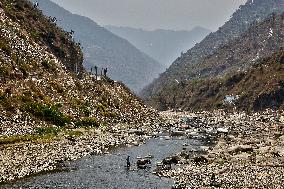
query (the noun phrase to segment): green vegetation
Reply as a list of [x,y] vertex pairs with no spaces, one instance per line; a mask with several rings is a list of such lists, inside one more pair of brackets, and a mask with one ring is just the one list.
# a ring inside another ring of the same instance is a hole
[[75,131],[77,130],[73,131],[75,130],[71,130],[69,131],[65,131],[65,134],[71,137],[79,137],[83,135],[84,134],[80,131]]
[[50,105],[45,105],[38,103],[28,102],[30,103],[26,103],[24,108],[26,111],[39,118],[41,118],[47,121],[51,121],[54,124],[58,126],[65,126],[66,124],[71,122],[71,120],[70,118],[59,111],[60,104],[49,106]]
[[42,65],[45,69],[49,70],[55,67],[55,62],[52,60],[44,60],[43,62],[42,60]]
[[62,85],[56,81],[52,81],[51,83],[50,81],[50,84],[57,92],[62,94],[63,92],[64,94],[64,89]]
[[23,64],[20,64],[20,69],[24,76],[25,77],[26,77],[30,74],[27,73],[29,73],[29,69],[30,69],[29,65],[25,63],[21,63]]
[[61,131],[61,129],[59,128],[53,127],[49,127],[47,128],[37,128],[34,134],[19,135],[15,135],[11,136],[0,137],[0,145],[11,144],[13,144],[23,142],[34,142],[47,141],[51,141],[55,139]]
[[18,135],[6,137],[1,137],[0,140],[0,145],[11,144],[13,144],[23,142],[30,142],[38,140],[38,136],[29,134],[30,135]]
[[39,136],[50,135],[54,136],[59,134],[62,130],[61,128],[55,127],[48,127],[44,128],[36,128],[36,134],[41,135]]
[[12,51],[12,50],[8,45],[8,44],[5,40],[1,39],[0,40],[0,49],[6,53],[7,55],[11,55]]
[[113,112],[104,112],[101,114],[105,117],[112,118],[114,118],[118,116]]
[[[48,48],[48,51],[52,53],[57,56],[57,58],[61,60],[68,70],[74,71],[74,67],[75,63],[83,63],[83,54],[80,48],[67,34],[63,29],[58,28],[56,24],[53,24],[49,18],[43,15],[42,11],[33,8],[33,4],[26,0],[1,0],[1,6],[4,10],[6,15],[13,21],[17,22],[28,34],[30,38],[36,42],[40,42]],[[20,34],[18,35],[22,38],[27,38]],[[10,50],[7,48],[3,48],[6,50]]]
[[6,110],[12,112],[15,110],[15,103],[12,98],[5,96],[7,95],[1,94],[0,95],[0,104],[5,107]]
[[40,38],[40,34],[38,32],[34,31],[33,31],[30,33],[32,38],[36,41],[38,41]]
[[3,66],[1,66],[0,69],[0,76],[4,76],[8,75],[8,72],[7,67]]
[[105,105],[102,104],[98,104],[97,106],[97,110],[100,112],[106,112],[107,109]]
[[100,124],[99,123],[95,118],[83,118],[81,119],[75,123],[75,126],[78,127],[99,127]]
[[91,111],[89,110],[88,106],[85,105],[81,105],[80,108],[80,113],[82,113],[87,117],[89,117],[91,115]]
[[81,131],[71,130],[67,130],[62,128],[56,127],[46,127],[44,128],[37,128],[35,129],[35,133],[31,134],[22,135],[18,135],[10,136],[0,137],[0,145],[10,144],[14,144],[24,142],[32,142],[36,143],[43,142],[50,142],[55,140],[58,139],[61,133],[67,136],[78,137],[79,137],[83,134]]
[[[176,109],[181,108],[184,110],[202,110],[223,109],[230,110],[236,108],[239,110],[252,111],[260,111],[268,108],[275,109],[282,109],[284,105],[284,91],[283,87],[284,75],[284,64],[282,63],[284,59],[284,51],[280,51],[262,60],[257,64],[247,70],[228,74],[221,77],[196,79],[187,81],[185,85],[179,84],[174,84],[158,96],[152,97],[149,103],[154,106],[163,110],[170,108]],[[224,103],[224,100],[227,95],[233,95],[236,99],[234,103]]]

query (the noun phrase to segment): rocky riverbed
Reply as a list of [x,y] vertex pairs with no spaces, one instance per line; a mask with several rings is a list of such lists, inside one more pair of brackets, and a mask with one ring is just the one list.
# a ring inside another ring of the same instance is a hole
[[[172,178],[178,183],[172,188],[210,188],[214,187],[229,188],[281,188],[284,184],[283,174],[284,172],[284,137],[283,133],[284,123],[284,113],[270,111],[259,113],[247,114],[242,112],[236,113],[230,113],[222,111],[189,113],[191,112],[173,112],[169,111],[159,113],[165,122],[142,124],[134,126],[127,124],[118,124],[112,127],[108,127],[95,129],[77,129],[83,134],[78,137],[71,137],[63,135],[54,141],[46,142],[36,142],[22,143],[1,146],[0,163],[0,175],[1,183],[47,171],[58,170],[64,162],[75,160],[85,156],[92,155],[107,154],[110,148],[122,146],[137,146],[143,144],[148,139],[165,132],[170,134],[163,137],[163,140],[168,140],[172,137],[180,137],[186,139],[200,139],[208,144],[197,148],[192,148],[191,144],[183,143],[183,149],[180,153],[164,159],[157,163],[157,169],[153,171],[157,176]],[[168,164],[177,164],[169,168]]]
[[62,136],[55,141],[45,142],[31,142],[8,145],[1,146],[0,155],[0,182],[5,182],[21,178],[43,172],[51,171],[60,168],[60,164],[67,161],[73,161],[79,158],[89,155],[98,155],[108,153],[109,148],[112,148],[124,145],[132,145],[136,146],[142,144],[147,139],[151,137],[161,130],[159,125],[147,124],[142,124],[138,126],[119,124],[111,128],[89,129],[79,129],[79,131],[84,134],[79,137]]
[[164,112],[160,114],[165,118],[175,122],[179,120],[185,120],[190,128],[195,128],[200,132],[217,133],[219,137],[218,141],[213,148],[206,149],[207,153],[204,155],[181,159],[178,167],[172,170],[162,170],[156,173],[160,176],[169,177],[175,179],[177,183],[173,188],[210,188],[214,187],[227,188],[283,188],[284,184],[284,135],[283,131],[284,125],[284,121],[283,112],[266,111],[266,112],[249,114],[243,113],[229,113],[221,111],[203,112],[196,113],[178,112]]

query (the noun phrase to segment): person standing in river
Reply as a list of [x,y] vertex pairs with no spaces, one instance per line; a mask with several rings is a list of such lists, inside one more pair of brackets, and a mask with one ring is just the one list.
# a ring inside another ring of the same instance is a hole
[[130,156],[128,156],[126,160],[127,162],[127,168],[130,168],[131,165],[130,160]]

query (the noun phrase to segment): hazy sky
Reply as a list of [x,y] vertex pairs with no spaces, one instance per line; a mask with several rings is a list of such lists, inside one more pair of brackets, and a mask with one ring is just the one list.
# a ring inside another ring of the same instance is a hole
[[240,5],[245,3],[248,0],[52,0],[66,9],[74,13],[89,17],[101,25],[129,26],[130,27],[141,28],[150,30],[157,29],[189,30],[196,26],[202,26],[214,30],[221,26]]

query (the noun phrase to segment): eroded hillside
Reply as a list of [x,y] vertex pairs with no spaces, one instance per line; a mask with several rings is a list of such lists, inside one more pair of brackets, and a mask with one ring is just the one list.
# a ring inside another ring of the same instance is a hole
[[111,125],[111,123],[124,123],[135,124],[150,121],[156,114],[145,107],[123,84],[114,82],[108,79],[97,81],[85,72],[82,66],[82,53],[78,45],[74,43],[70,35],[57,27],[51,20],[51,18],[47,18],[30,3],[24,0],[3,0],[0,4],[1,11],[0,24],[0,107],[1,111],[0,115],[1,131],[1,135],[9,135],[31,133],[37,128],[49,127],[54,125],[59,127],[68,126],[73,128],[80,127],[96,127],[100,125]]

